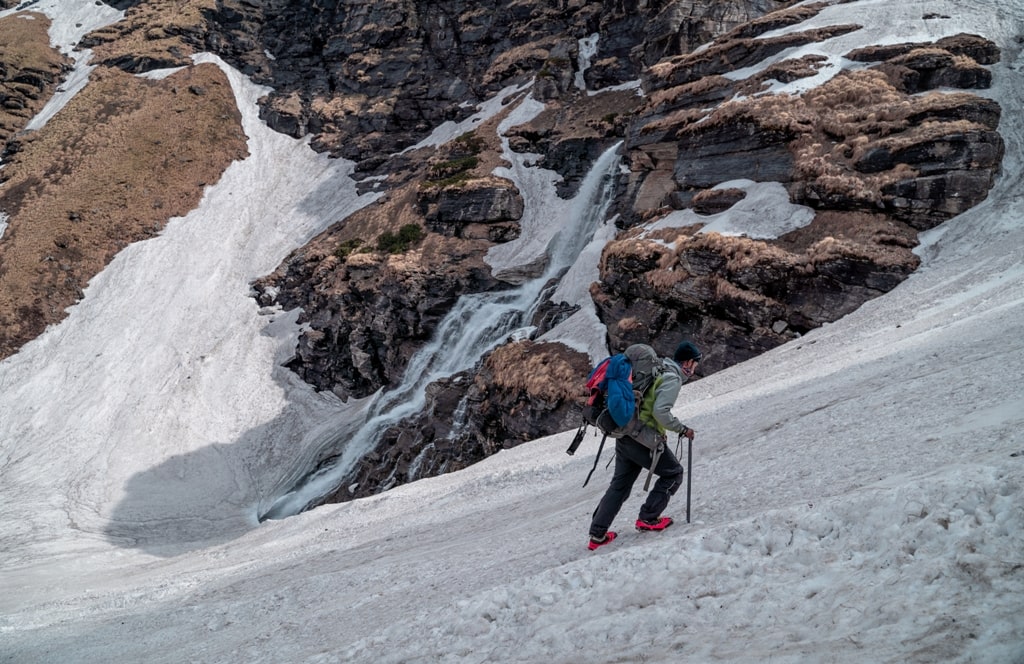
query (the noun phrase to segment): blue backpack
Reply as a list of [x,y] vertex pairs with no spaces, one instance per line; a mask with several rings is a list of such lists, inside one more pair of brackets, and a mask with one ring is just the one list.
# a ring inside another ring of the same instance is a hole
[[[588,379],[587,386],[589,393],[588,404],[590,417],[586,417],[589,411],[585,411],[585,418],[603,431],[607,428],[614,429],[625,427],[633,417],[636,406],[636,398],[633,391],[632,364],[624,354],[618,354],[605,359],[593,369]],[[601,409],[606,409],[615,427],[609,427],[607,422],[601,422]]]

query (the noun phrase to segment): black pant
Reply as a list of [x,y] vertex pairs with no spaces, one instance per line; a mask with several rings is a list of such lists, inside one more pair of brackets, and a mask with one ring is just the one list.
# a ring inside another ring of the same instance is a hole
[[[595,510],[590,528],[590,535],[599,538],[604,536],[622,506],[630,494],[634,483],[642,471],[651,467],[652,451],[631,438],[625,437],[616,441],[615,469],[609,487]],[[682,484],[684,469],[666,445],[661,454],[654,472],[658,477],[639,513],[639,519],[654,520],[661,516],[670,499]]]

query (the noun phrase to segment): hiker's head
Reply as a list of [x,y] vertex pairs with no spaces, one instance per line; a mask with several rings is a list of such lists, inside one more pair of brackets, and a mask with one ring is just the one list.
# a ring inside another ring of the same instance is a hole
[[673,355],[673,359],[680,367],[687,376],[692,376],[695,370],[697,365],[702,359],[702,354],[695,344],[689,341],[683,341],[677,347]]

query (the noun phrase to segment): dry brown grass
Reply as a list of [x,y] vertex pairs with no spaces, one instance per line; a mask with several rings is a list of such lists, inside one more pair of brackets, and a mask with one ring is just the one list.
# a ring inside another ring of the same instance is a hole
[[[913,117],[922,117],[926,116],[939,117],[956,117],[957,109],[978,102],[978,96],[963,92],[929,92],[914,97],[914,103],[912,107]],[[992,130],[997,129],[999,121],[998,109],[992,116],[979,119],[984,121],[984,126]]]
[[164,66],[189,64],[189,58],[195,51],[192,44],[200,42],[206,31],[203,12],[216,10],[217,0],[148,0],[127,10],[123,20],[89,34],[89,42],[94,44],[95,61],[104,62],[128,59],[159,61]]
[[59,66],[71,63],[50,45],[48,32],[52,21],[44,14],[33,12],[28,12],[9,16],[0,20],[0,60],[7,69],[7,78],[13,78],[14,73],[23,70],[42,71],[55,69],[59,72]]
[[334,224],[295,253],[293,259],[286,260],[275,272],[260,279],[260,284],[279,284],[287,281],[294,263],[302,263],[306,281],[316,284],[316,297],[328,297],[348,290],[355,281],[377,279],[385,272],[411,275],[451,271],[456,264],[460,269],[488,271],[482,258],[492,243],[486,240],[449,237],[431,232],[414,248],[401,254],[386,255],[376,250],[376,238],[386,232],[394,233],[407,224],[424,225],[424,217],[419,204],[420,187],[432,164],[464,149],[472,142],[478,165],[466,172],[471,180],[486,179],[497,166],[506,164],[502,158],[502,147],[495,128],[515,106],[514,102],[506,105],[502,111],[479,125],[469,137],[461,137],[449,145],[425,148],[407,153],[399,166],[389,172],[387,181],[379,186],[386,194],[377,201],[365,206]]
[[735,82],[723,76],[712,75],[703,77],[696,81],[655,91],[650,94],[647,106],[651,109],[658,109],[665,106],[671,107],[676,105],[681,101],[689,98],[700,97],[714,91],[721,90],[726,91],[734,86]]
[[756,291],[740,287],[724,278],[712,277],[713,290],[716,301],[720,303],[738,303],[743,305],[746,310],[762,313],[773,305],[778,306],[775,301],[761,293]]
[[561,344],[521,341],[500,346],[487,358],[486,365],[493,377],[493,388],[525,394],[530,398],[553,402],[576,399],[580,394],[581,375],[564,356],[565,350]]
[[498,81],[507,80],[519,73],[539,73],[545,62],[549,59],[552,49],[558,46],[558,38],[552,36],[518,46],[503,52],[493,60],[482,78],[482,82],[485,86]]
[[827,60],[826,56],[816,55],[807,55],[797,59],[785,59],[768,67],[759,73],[743,81],[737,88],[737,93],[746,96],[752,96],[763,92],[772,80],[787,83],[800,79],[816,75]]
[[[918,172],[910,166],[901,163],[886,171],[870,174],[859,173],[851,166],[871,150],[882,148],[892,151],[940,139],[944,136],[989,128],[981,122],[955,119],[956,107],[966,107],[979,98],[965,93],[931,93],[913,97],[897,89],[882,72],[869,70],[840,74],[824,85],[805,94],[801,101],[816,120],[812,130],[793,141],[790,147],[795,159],[795,178],[812,183],[818,189],[867,207],[881,203],[883,188],[889,184],[916,177]],[[920,121],[920,117],[941,116],[950,118]]]
[[863,243],[847,238],[826,236],[810,247],[807,254],[807,259],[810,266],[815,267],[840,260],[864,263],[871,263],[877,268],[900,267],[917,262],[910,252],[910,247],[880,242],[883,238],[878,238],[872,243]]
[[42,108],[51,96],[61,77],[63,69],[71,66],[71,61],[50,45],[48,33],[50,21],[45,15],[33,12],[5,17],[0,22],[0,58],[2,77],[0,81],[0,97],[4,102],[0,107],[0,142],[5,142],[24,127]]
[[[903,65],[911,64],[924,60],[928,60],[946,66],[952,65],[955,56],[945,49],[932,45],[915,47],[908,52],[894,57],[889,60],[890,64]],[[975,62],[971,59],[967,58],[968,61]]]
[[710,75],[721,75],[753,64],[788,48],[830,39],[837,36],[861,29],[859,24],[828,26],[761,39],[749,38],[718,38],[704,50],[665,59],[648,69],[645,78],[645,87],[650,94],[655,90],[693,82]]
[[[876,69],[842,72],[799,97],[758,93],[766,78],[786,79],[812,74],[822,62],[818,57],[782,62],[735,86],[738,92],[749,96],[733,98],[716,106],[710,113],[686,107],[640,125],[639,136],[655,145],[678,140],[681,159],[685,149],[699,150],[707,139],[719,144],[734,138],[742,150],[745,132],[757,136],[760,142],[789,149],[794,165],[792,194],[799,200],[823,205],[868,209],[887,204],[883,191],[890,185],[920,176],[912,165],[897,163],[880,172],[861,173],[858,167],[873,171],[885,165],[885,152],[876,152],[870,166],[860,159],[877,150],[893,152],[960,134],[995,129],[1001,112],[997,105],[970,94],[937,92],[909,95],[892,69],[905,70],[900,61],[923,68],[949,66],[954,72],[939,72],[940,77],[966,73],[964,81],[985,79],[968,71],[982,66],[966,54],[968,48],[957,40],[948,47],[907,45],[888,54],[893,59]],[[729,65],[729,58],[749,59],[753,48],[765,48],[726,36],[702,52],[664,60],[649,70],[648,87],[659,88],[651,91],[642,116],[683,104],[680,96],[718,84],[716,73]],[[639,215],[657,214],[669,194],[662,174],[646,197],[636,197]],[[634,161],[641,169],[655,170],[652,148],[639,140]],[[801,33],[800,38],[808,41],[853,28],[849,26],[834,26],[826,30]],[[707,76],[685,85],[670,86],[703,74]],[[696,208],[700,201],[692,196],[690,206]],[[982,47],[967,39],[976,52]]]
[[629,229],[623,233],[620,237],[624,238],[629,237],[628,233],[634,233],[638,236],[641,235],[650,240],[659,240],[666,243],[672,244],[692,236],[702,228],[704,225],[699,223],[681,227],[666,228],[649,231],[645,231],[642,227],[635,229]]
[[694,236],[690,241],[679,246],[676,254],[682,256],[686,251],[700,250],[711,251],[727,259],[725,269],[729,272],[737,272],[763,263],[788,264],[794,265],[800,263],[802,258],[774,244],[741,236],[727,236],[712,232]]
[[865,136],[859,136],[838,145],[818,137],[803,137],[792,144],[791,149],[795,157],[795,175],[797,179],[811,183],[834,195],[864,206],[878,205],[882,200],[882,189],[889,184],[916,177],[918,172],[907,164],[898,164],[892,169],[871,174],[859,173],[849,165],[863,155],[867,150],[878,145]]
[[700,123],[707,115],[706,111],[699,109],[694,109],[684,108],[672,112],[660,119],[644,124],[640,132],[642,135],[654,133],[666,130],[671,130],[680,133],[686,131],[686,129]]
[[867,70],[839,74],[821,86],[809,91],[803,95],[803,102],[820,116],[820,126],[825,133],[840,138],[851,136],[887,134],[905,128],[905,119],[910,112],[913,103],[909,96],[894,87],[884,73],[874,70]]
[[218,66],[207,64],[189,68],[161,81],[138,78],[116,70],[96,69],[89,84],[44,128],[25,137],[22,151],[15,155],[2,173],[6,180],[0,192],[0,208],[10,215],[9,227],[0,244],[0,357],[5,357],[65,315],[65,309],[82,296],[82,288],[125,245],[155,235],[171,217],[184,215],[198,204],[205,186],[216,182],[231,161],[247,156],[245,140],[231,87]]
[[[423,224],[424,220],[418,201],[418,195],[430,166],[448,154],[450,147],[429,147],[408,153],[408,171],[392,172],[383,188],[387,190],[387,195],[336,223],[302,249],[307,259],[325,260],[324,270],[333,269],[339,261],[329,259],[342,244],[357,242],[371,249],[375,238],[382,233],[396,231],[406,224]],[[495,128],[516,105],[511,102],[499,113],[476,128],[472,134],[479,144],[476,166],[466,172],[467,181],[461,186],[469,188],[490,182],[495,167],[507,165],[501,156],[502,147]],[[444,262],[446,253],[478,250],[482,253],[490,244],[475,240],[443,239],[430,232],[419,251],[405,256],[392,256],[387,259],[392,265],[401,269],[416,269],[412,263],[421,260],[425,262],[424,268],[429,270],[435,261]],[[378,260],[358,250],[348,255],[345,260],[352,265],[364,265]]]
[[677,284],[690,278],[691,275],[684,270],[678,269],[669,269],[663,268],[645,273],[644,278],[653,289],[663,292],[671,290]]
[[614,261],[632,262],[656,265],[661,262],[665,254],[672,254],[672,248],[652,241],[635,237],[626,237],[609,242],[603,250],[600,265],[600,270],[604,274],[609,262]]
[[888,136],[876,142],[874,147],[881,147],[893,151],[902,149],[919,144],[938,140],[947,136],[978,131],[984,131],[988,128],[978,123],[968,120],[956,120],[954,121],[926,121],[899,134]]
[[918,262],[911,250],[917,245],[917,235],[914,229],[881,213],[852,211],[819,211],[811,224],[780,237],[777,242],[788,251],[805,257],[806,270],[812,271],[823,264],[840,260],[849,259],[859,262],[869,261],[878,266],[890,266],[898,269],[911,268]]
[[709,210],[728,209],[746,197],[746,191],[736,188],[724,188],[722,189],[712,189],[702,190],[695,195],[691,201],[691,207],[700,214],[705,210]]
[[811,132],[817,120],[815,113],[805,105],[787,95],[766,95],[738,100],[731,100],[717,107],[703,123],[692,123],[681,130],[681,134],[698,134],[715,128],[742,123],[755,124],[761,132],[779,132],[789,135],[798,135]]

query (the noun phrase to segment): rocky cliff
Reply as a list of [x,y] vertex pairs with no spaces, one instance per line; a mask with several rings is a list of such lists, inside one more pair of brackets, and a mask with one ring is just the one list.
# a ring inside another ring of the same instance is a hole
[[[814,22],[830,2],[803,4],[767,0],[685,1],[504,0],[486,8],[467,1],[116,0],[124,19],[83,39],[99,67],[73,115],[37,134],[19,135],[24,122],[53,91],[69,64],[37,35],[30,41],[4,35],[25,26],[0,21],[7,161],[1,204],[11,220],[0,247],[3,326],[0,348],[7,355],[58,318],[119,246],[156,231],[168,218],[194,205],[202,188],[245,151],[235,111],[218,70],[190,63],[195,52],[212,51],[272,90],[260,103],[265,122],[332,155],[354,160],[362,189],[378,193],[376,202],[341,220],[253,285],[260,305],[302,309],[303,334],[289,366],[305,380],[346,400],[393,387],[461,295],[510,289],[484,259],[494,247],[519,239],[526,201],[514,181],[494,174],[507,163],[503,144],[562,176],[557,192],[571,198],[599,155],[620,140],[623,162],[611,211],[620,232],[605,248],[589,297],[607,331],[610,351],[641,340],[666,353],[685,335],[706,348],[705,372],[730,366],[838,318],[893,287],[915,269],[917,234],[983,201],[1002,160],[998,104],[968,91],[989,87],[998,50],[982,36],[957,35],[935,41],[872,46],[869,34],[842,57],[859,65],[833,76],[835,64],[812,47],[860,33],[861,26]],[[536,339],[588,303],[548,301],[534,315],[532,337],[500,345],[473,369],[432,384],[424,411],[388,429],[378,446],[330,500],[342,500],[473,463],[503,447],[576,425],[580,406],[578,386],[594,358],[564,345]],[[746,206],[766,217],[778,206],[803,206],[806,222],[783,232],[733,236],[707,231],[723,214]],[[129,141],[106,141],[101,157],[134,167],[114,174],[123,198],[82,188],[98,171],[83,126],[116,127]],[[492,117],[445,144],[416,147],[439,125],[468,118],[482,102],[498,97],[505,106]],[[527,93],[545,110],[498,136],[498,125]],[[129,76],[172,65],[186,68],[161,82]],[[779,85],[807,80],[800,94],[776,94]],[[72,189],[76,209],[54,208]],[[62,220],[48,231],[30,215]],[[62,166],[43,163],[54,154],[64,154]],[[174,167],[189,154],[186,171]]]
[[[991,83],[986,65],[999,58],[991,43],[970,34],[928,43],[856,49],[845,56],[867,65],[855,73],[840,75],[798,97],[771,95],[770,85],[813,76],[826,64],[822,58],[783,59],[747,79],[733,74],[786,49],[856,31],[857,25],[829,26],[765,39],[762,35],[783,26],[797,26],[826,5],[821,3],[732,23],[716,22],[701,34],[707,47],[691,53],[698,44],[679,37],[671,48],[653,38],[653,19],[621,60],[597,57],[602,66],[585,71],[592,88],[619,83],[640,74],[644,96],[628,91],[586,97],[570,85],[568,75],[541,69],[532,92],[547,102],[546,112],[507,133],[512,149],[541,155],[539,163],[564,175],[561,191],[567,197],[608,142],[623,137],[630,170],[622,179],[617,207],[623,236],[607,246],[592,296],[614,350],[642,340],[667,353],[682,335],[692,337],[709,350],[705,371],[715,371],[774,347],[856,309],[861,303],[894,287],[917,266],[915,235],[983,200],[1002,157],[998,106],[985,98],[965,93],[922,94],[937,88],[985,88]],[[470,463],[506,445],[572,426],[578,418],[578,395],[571,389],[544,395],[528,379],[541,364],[551,376],[555,365],[584,375],[591,359],[560,345],[520,341],[487,358],[473,375],[459,375],[432,387],[425,413],[391,430],[352,482],[331,499],[342,499]],[[741,202],[745,192],[717,186],[738,178],[784,183],[790,201],[816,210],[810,224],[771,240],[702,234],[700,218],[683,227],[651,232],[640,230],[673,210],[690,209],[708,217]],[[438,224],[439,199],[453,209],[489,209],[488,223],[513,222],[520,207],[505,203],[509,189],[481,187],[479,170],[469,184],[452,187],[421,208],[427,229],[452,236],[460,224]],[[344,356],[345,349],[323,347],[317,358]],[[662,7],[661,17],[682,30],[669,7]],[[537,360],[533,363],[506,361],[509,355]],[[487,191],[488,205],[479,204],[480,191]],[[505,239],[491,230],[489,242]],[[459,155],[440,156],[452,164]]]
[[997,130],[1001,110],[996,102],[968,93],[928,92],[937,88],[986,88],[992,83],[986,66],[1000,57],[988,40],[965,34],[935,42],[856,49],[844,56],[867,65],[851,73],[841,73],[799,96],[763,94],[771,82],[813,77],[826,62],[816,57],[783,60],[747,79],[733,74],[779,50],[857,30],[858,25],[790,32],[783,38],[756,39],[763,31],[806,19],[821,5],[807,5],[756,20],[718,39],[699,53],[666,59],[645,72],[646,103],[635,112],[626,145],[632,168],[624,186],[626,226],[656,218],[668,208],[691,208],[703,214],[723,211],[742,200],[743,192],[716,187],[738,177],[783,183],[790,201],[818,211],[810,224],[771,241],[698,234],[696,226],[623,239],[608,246],[594,297],[614,348],[650,339],[662,340],[667,353],[674,332],[684,331],[709,349],[705,370],[715,370],[753,356],[856,309],[863,302],[894,287],[916,267],[916,231],[928,229],[984,200],[1003,157],[1003,142]]

